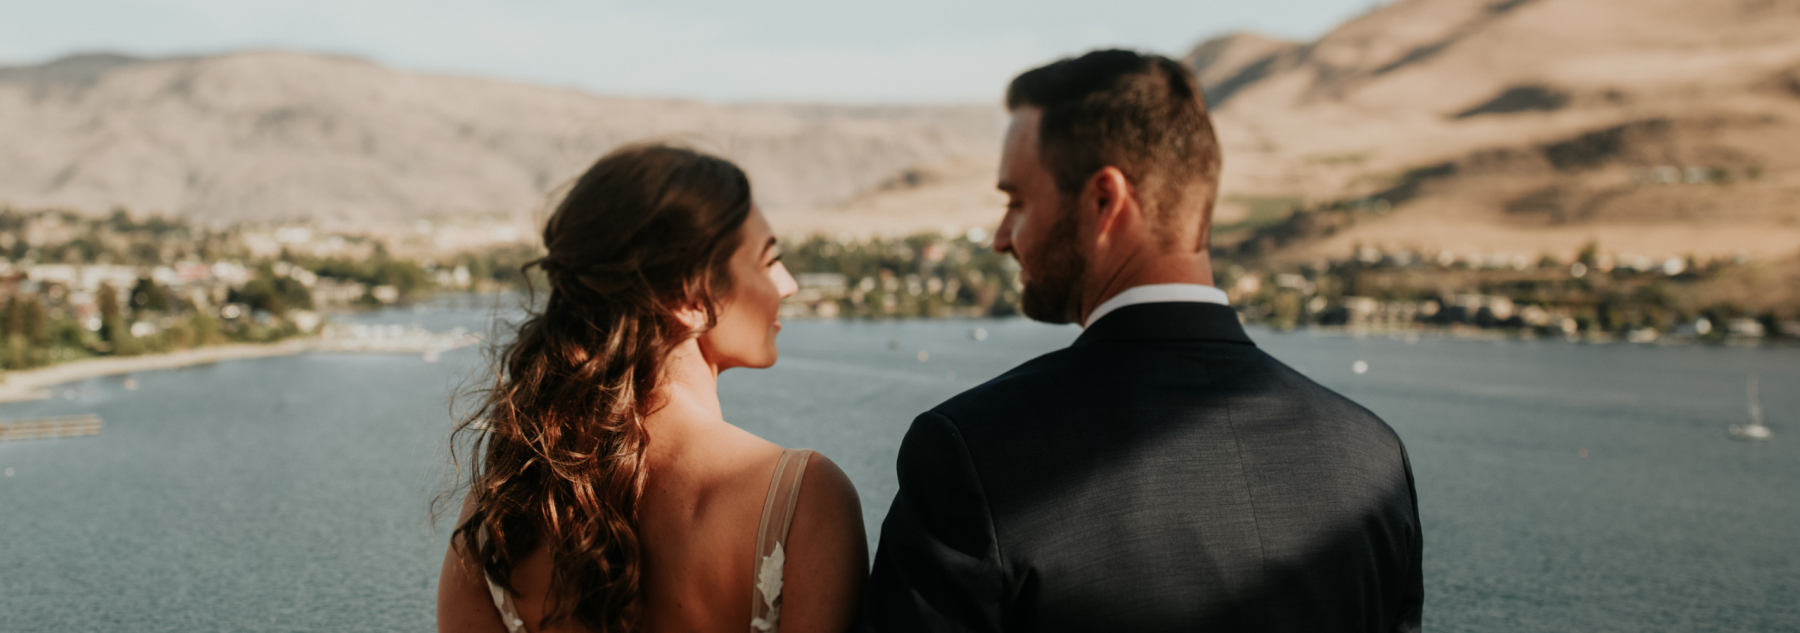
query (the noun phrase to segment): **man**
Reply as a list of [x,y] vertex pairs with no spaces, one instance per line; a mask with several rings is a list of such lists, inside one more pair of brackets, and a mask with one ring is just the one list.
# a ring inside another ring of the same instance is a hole
[[1199,87],[1187,69],[1167,58],[1114,50],[1059,61],[1018,76],[1007,91],[1011,116],[998,185],[1010,198],[994,244],[1021,264],[1022,310],[1036,321],[1083,324],[1085,331],[1069,348],[1046,354],[938,406],[915,420],[902,445],[897,467],[901,487],[884,525],[857,627],[877,631],[1408,631],[1419,629],[1422,596],[1420,531],[1409,464],[1401,441],[1378,417],[1257,350],[1212,280],[1207,244],[1221,160]]

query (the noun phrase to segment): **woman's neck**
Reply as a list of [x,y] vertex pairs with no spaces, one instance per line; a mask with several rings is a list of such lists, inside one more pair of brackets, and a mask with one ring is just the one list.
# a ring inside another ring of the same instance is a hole
[[660,400],[660,407],[645,420],[653,437],[673,439],[688,429],[724,421],[717,391],[718,368],[706,359],[695,339],[689,339],[674,350],[667,359],[656,397]]

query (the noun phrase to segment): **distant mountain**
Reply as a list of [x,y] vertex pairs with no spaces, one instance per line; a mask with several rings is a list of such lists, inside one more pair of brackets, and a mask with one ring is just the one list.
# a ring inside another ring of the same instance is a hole
[[[1314,42],[1298,43],[1239,33],[1203,42],[1186,57],[1206,88],[1225,151],[1220,240],[1269,239],[1269,254],[1292,261],[1346,256],[1355,245],[1459,254],[1571,255],[1592,239],[1609,252],[1654,256],[1788,256],[1800,248],[1800,52],[1800,0],[1397,0],[1348,21]],[[114,205],[216,221],[307,218],[350,223],[469,213],[527,214],[608,147],[643,138],[679,138],[738,159],[751,172],[761,200],[782,232],[899,232],[993,226],[1002,206],[992,186],[1003,117],[997,106],[854,107],[771,104],[733,105],[614,97],[492,80],[401,72],[356,59],[283,52],[151,60],[108,55],[74,57],[39,66],[0,69],[0,203],[106,211]],[[1335,203],[1370,210],[1348,224],[1283,225],[1284,211]]]
[[1283,257],[1345,256],[1355,244],[1464,253],[1572,254],[1586,241],[1598,238],[1604,248],[1648,255],[1788,255],[1800,247],[1800,81],[1800,0],[1399,0],[1351,20],[1314,42],[1299,45],[1241,33],[1204,42],[1186,58],[1205,83],[1225,147],[1224,218],[1255,222],[1271,204],[1309,205],[1341,200],[1394,212],[1297,239],[1278,250]]
[[1259,81],[1275,71],[1284,70],[1293,63],[1294,59],[1304,53],[1303,45],[1246,32],[1240,32],[1209,40],[1199,45],[1184,58],[1204,87],[1207,102],[1215,108],[1225,103],[1238,90]]
[[59,206],[100,213],[119,205],[137,212],[176,214],[208,222],[311,220],[331,224],[386,223],[430,216],[480,214],[524,215],[542,210],[553,191],[613,146],[646,139],[675,140],[736,159],[750,172],[760,203],[776,216],[838,206],[910,167],[942,161],[989,160],[996,154],[1002,116],[996,106],[886,107],[768,104],[725,105],[686,101],[611,97],[503,81],[396,71],[359,59],[274,51],[143,60],[119,55],[80,55],[40,65],[0,70],[0,203],[24,207]]

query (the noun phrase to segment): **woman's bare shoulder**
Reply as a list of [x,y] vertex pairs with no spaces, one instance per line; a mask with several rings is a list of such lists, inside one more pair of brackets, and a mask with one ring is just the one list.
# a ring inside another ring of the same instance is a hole
[[809,459],[788,540],[781,627],[784,632],[841,631],[847,628],[855,611],[855,602],[868,570],[868,552],[859,496],[851,480],[831,459],[815,451]]
[[801,496],[801,508],[827,515],[840,514],[848,512],[856,515],[860,524],[861,509],[859,495],[854,485],[844,471],[823,453],[813,451],[810,455],[803,480]]

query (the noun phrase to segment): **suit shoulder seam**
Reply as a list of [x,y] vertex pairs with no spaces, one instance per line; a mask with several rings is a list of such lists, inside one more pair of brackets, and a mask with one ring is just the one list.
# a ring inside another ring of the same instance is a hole
[[987,490],[983,475],[967,444],[961,425],[945,413],[934,409],[926,413],[940,419],[954,432],[956,445],[960,449],[963,461],[967,464],[973,477],[973,482],[981,498],[982,508],[999,568],[1003,578],[1011,577],[1004,551],[1004,547],[998,533],[998,524],[993,515],[992,500]]
[[1249,506],[1253,529],[1258,549],[1259,561],[1262,565],[1267,565],[1268,557],[1267,550],[1260,524],[1260,513],[1258,509],[1255,492],[1247,473],[1247,468],[1244,462],[1245,447],[1241,439],[1233,413],[1234,408],[1232,395],[1226,394],[1224,411],[1227,424],[1231,429],[1233,446],[1240,477]]

